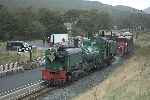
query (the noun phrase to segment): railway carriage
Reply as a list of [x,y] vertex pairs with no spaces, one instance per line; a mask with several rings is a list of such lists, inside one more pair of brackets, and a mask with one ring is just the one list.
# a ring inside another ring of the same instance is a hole
[[123,56],[122,57],[127,55],[132,52],[133,48],[133,40],[125,37],[118,37],[116,38],[117,44],[117,53],[119,56]]
[[130,53],[132,52],[133,48],[133,34],[129,32],[125,32],[120,35],[116,37],[117,47],[117,55],[121,56],[122,57],[126,56]]

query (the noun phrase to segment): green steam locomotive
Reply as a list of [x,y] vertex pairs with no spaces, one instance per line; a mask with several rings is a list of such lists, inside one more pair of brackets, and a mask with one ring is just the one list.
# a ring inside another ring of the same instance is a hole
[[49,49],[45,51],[45,67],[42,71],[42,78],[45,82],[50,84],[53,85],[59,84],[63,84],[69,81],[75,80],[85,75],[86,75],[95,70],[98,70],[106,66],[107,65],[111,64],[111,62],[113,58],[116,54],[117,45],[116,41],[113,40],[109,38],[101,37],[97,37],[92,39],[85,38],[87,39],[83,39],[82,47],[78,48],[68,47],[61,47],[61,46],[56,49],[54,48]]

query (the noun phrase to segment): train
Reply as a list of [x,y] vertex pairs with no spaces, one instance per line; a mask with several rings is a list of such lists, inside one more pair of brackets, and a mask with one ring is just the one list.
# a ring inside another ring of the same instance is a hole
[[129,32],[125,32],[123,33],[119,36],[116,37],[117,47],[117,54],[122,57],[126,56],[130,53],[132,53],[133,49],[133,34]]
[[46,84],[48,84],[51,86],[59,85],[63,85],[68,82],[72,81],[89,74],[90,73],[95,70],[99,70],[111,64],[113,59],[116,55],[120,55],[122,56],[126,54],[128,52],[126,51],[121,51],[120,47],[121,48],[124,49],[128,49],[128,40],[120,37],[114,37],[116,38],[110,37],[101,36],[97,36],[93,38],[84,38],[82,42],[82,46],[80,47],[67,47],[61,46],[53,48],[47,49],[45,52],[45,65],[42,71],[42,80],[44,80]]

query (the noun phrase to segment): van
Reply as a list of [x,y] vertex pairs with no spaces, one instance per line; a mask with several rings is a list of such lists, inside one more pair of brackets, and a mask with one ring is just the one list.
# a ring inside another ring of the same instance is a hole
[[22,41],[8,41],[6,46],[6,50],[11,50],[16,51],[21,48],[26,48],[27,50],[25,51],[29,51],[31,49],[31,45],[26,42]]

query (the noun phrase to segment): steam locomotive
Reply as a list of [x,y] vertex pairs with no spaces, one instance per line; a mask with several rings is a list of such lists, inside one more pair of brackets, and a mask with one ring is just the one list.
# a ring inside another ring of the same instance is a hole
[[110,64],[111,64],[112,61],[115,55],[118,54],[122,56],[126,54],[129,47],[128,46],[128,39],[124,38],[116,37],[116,38],[100,36],[99,36],[92,38],[88,39],[88,38],[83,39],[83,41],[82,46],[77,48],[75,47],[66,47],[60,46],[57,48],[52,48],[45,51],[45,67],[42,71],[42,79],[47,83],[51,85],[57,85],[64,84],[69,81],[75,80],[83,76],[88,74],[92,71],[94,70],[98,70]]

